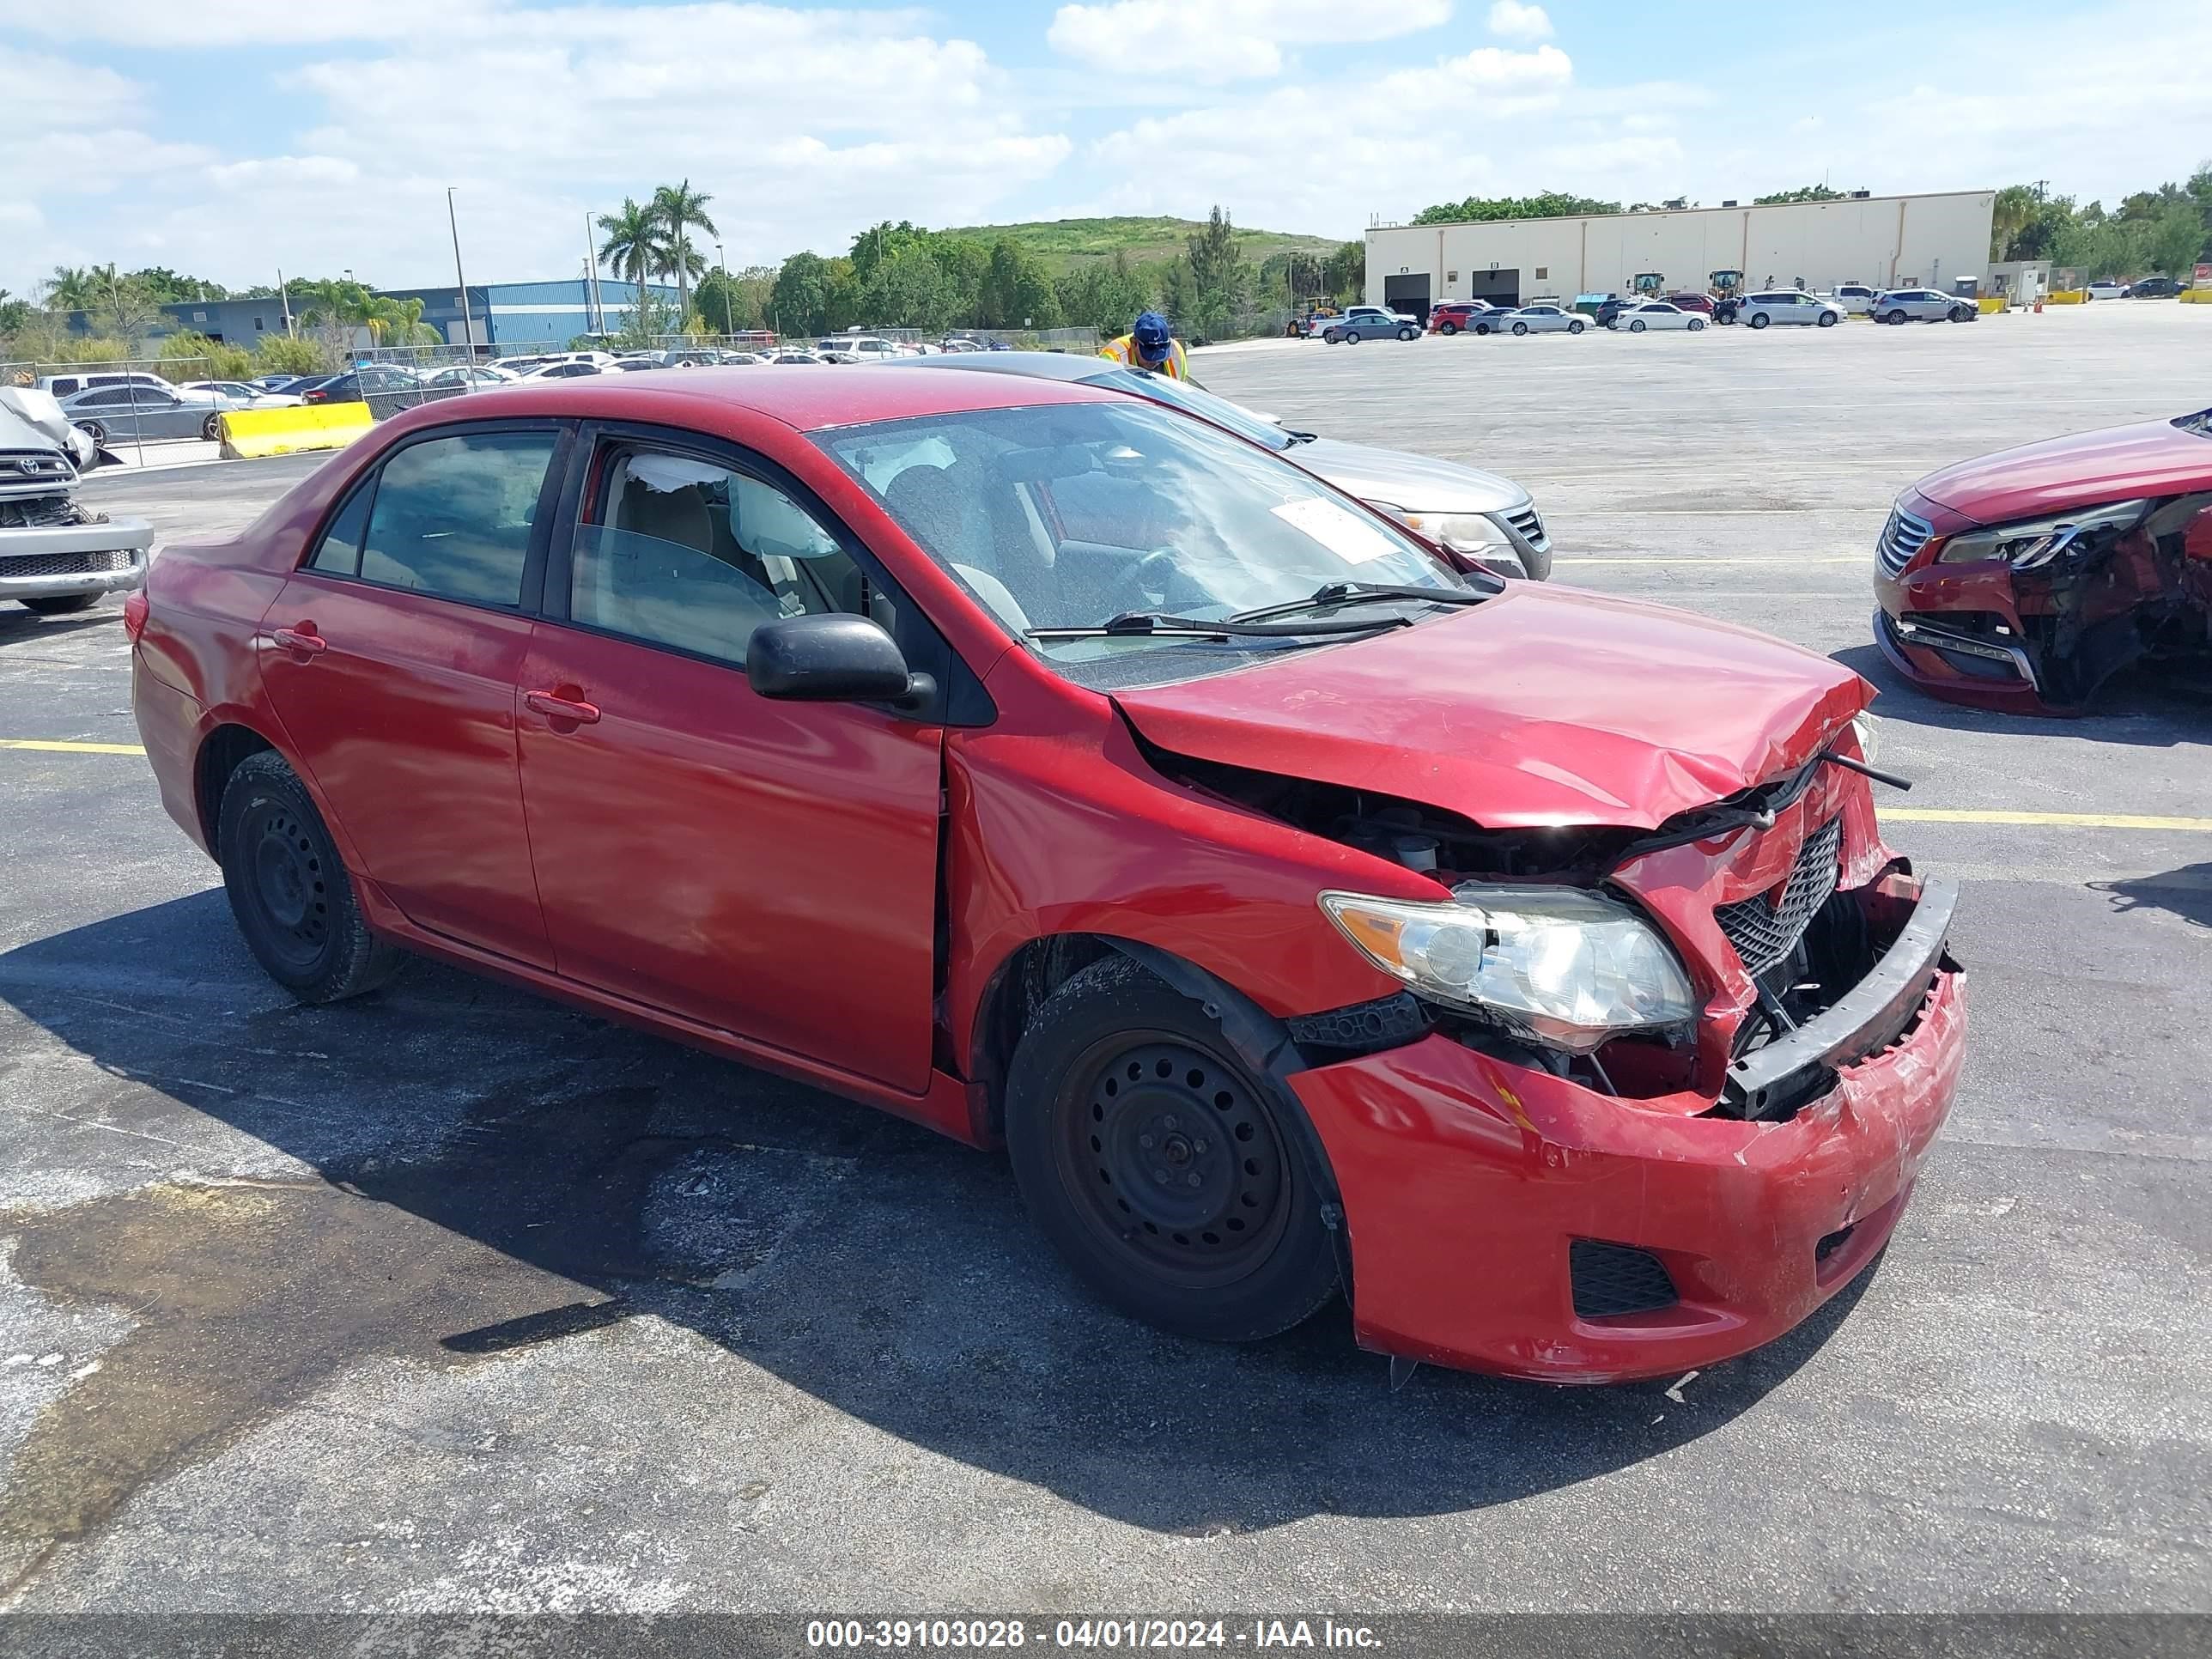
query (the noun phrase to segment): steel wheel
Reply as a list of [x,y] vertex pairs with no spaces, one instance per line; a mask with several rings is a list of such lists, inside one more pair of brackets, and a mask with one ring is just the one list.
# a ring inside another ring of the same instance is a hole
[[1060,1118],[1061,1168],[1071,1192],[1083,1192],[1082,1218],[1109,1251],[1127,1257],[1131,1267],[1193,1290],[1233,1281],[1275,1247],[1286,1219],[1286,1152],[1273,1124],[1231,1066],[1169,1033],[1139,1031],[1097,1043],[1068,1074]]
[[303,969],[313,967],[325,949],[330,934],[329,872],[319,854],[319,837],[288,803],[268,797],[253,800],[242,816],[238,830],[251,874],[241,896],[256,912],[264,944],[288,964]]

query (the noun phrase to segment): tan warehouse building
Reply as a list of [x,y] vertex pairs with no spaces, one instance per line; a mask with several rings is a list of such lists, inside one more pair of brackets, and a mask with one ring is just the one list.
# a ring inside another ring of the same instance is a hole
[[1606,216],[1371,228],[1366,234],[1366,299],[1422,316],[1440,299],[1480,299],[1510,306],[1583,294],[1633,291],[1638,276],[1656,275],[1665,290],[1706,290],[1716,271],[1737,271],[1750,288],[1864,283],[1880,288],[1923,285],[1949,289],[1957,277],[1980,278],[1989,259],[1994,191],[1977,191],[1884,197],[1860,194],[1836,201],[1663,210]]

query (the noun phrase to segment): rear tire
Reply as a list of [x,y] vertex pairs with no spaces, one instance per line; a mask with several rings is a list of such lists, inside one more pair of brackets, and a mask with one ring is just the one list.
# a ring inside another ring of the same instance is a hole
[[1310,1143],[1294,1101],[1241,1066],[1214,1018],[1118,952],[1076,974],[1048,1000],[1024,1032],[1009,1068],[1006,1133],[1016,1181],[1031,1215],[1067,1265],[1094,1294],[1135,1317],[1180,1335],[1228,1343],[1258,1340],[1297,1326],[1329,1301],[1339,1284],[1335,1250],[1322,1217],[1322,1194],[1303,1149]]
[[211,413],[203,422],[201,435],[204,441],[215,441],[221,438],[220,415]]
[[1838,321],[1836,314],[1831,312],[1823,312],[1818,319],[1817,325],[1820,327],[1832,327]]
[[1700,331],[1705,327],[1705,321],[1701,318],[1692,317],[1686,325],[1688,331]]
[[265,750],[246,757],[226,781],[218,811],[216,846],[230,906],[247,945],[270,976],[303,1003],[325,1004],[368,992],[388,979],[404,960],[397,949],[371,935],[362,918],[352,882],[305,786],[279,755]]
[[49,616],[73,614],[87,611],[96,605],[104,596],[99,593],[30,598],[20,601],[26,608],[38,614]]
[[1411,342],[1418,340],[1420,337],[1420,330],[1412,327],[1403,327],[1399,331],[1398,338],[1402,342]]
[[1643,319],[1632,319],[1628,330],[1632,333],[1638,333],[1647,331],[1648,325]]

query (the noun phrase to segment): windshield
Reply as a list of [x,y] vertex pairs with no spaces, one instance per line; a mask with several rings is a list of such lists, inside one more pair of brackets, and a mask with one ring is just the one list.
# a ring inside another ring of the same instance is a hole
[[[924,416],[823,432],[814,441],[882,502],[888,514],[1010,631],[1060,665],[1145,653],[1204,653],[1210,643],[1173,635],[1027,641],[1030,629],[1094,628],[1124,612],[1158,611],[1208,620],[1306,598],[1328,583],[1346,582],[1461,590],[1458,576],[1418,542],[1299,470],[1185,416],[1144,402],[1120,400]],[[1307,640],[1291,637],[1267,648],[1296,648]],[[1425,611],[1420,600],[1402,600],[1400,611]],[[1390,609],[1357,611],[1389,622]]]
[[1118,367],[1089,378],[1087,383],[1138,394],[1196,416],[1277,453],[1289,448],[1297,441],[1282,428],[1249,410],[1191,384],[1139,370]]

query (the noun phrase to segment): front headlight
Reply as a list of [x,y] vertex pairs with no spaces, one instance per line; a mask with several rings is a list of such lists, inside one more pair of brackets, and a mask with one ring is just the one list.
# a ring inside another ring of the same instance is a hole
[[1938,553],[1936,563],[1957,563],[2004,560],[2017,570],[2034,569],[2048,564],[2082,537],[2127,531],[2141,522],[2155,503],[2152,498],[2139,498],[2022,522],[1965,532],[1947,541]]
[[1666,942],[1636,910],[1601,895],[1578,888],[1468,884],[1455,888],[1451,902],[1404,901],[1340,892],[1322,894],[1322,909],[1361,953],[1426,1000],[1492,1019],[1536,1041],[1571,1053],[1586,1053],[1620,1033],[1677,1025],[1694,1018],[1698,1009],[1688,976]]
[[1420,535],[1460,553],[1474,556],[1516,551],[1510,538],[1492,520],[1479,514],[1443,514],[1415,513],[1381,502],[1374,502],[1378,508]]

